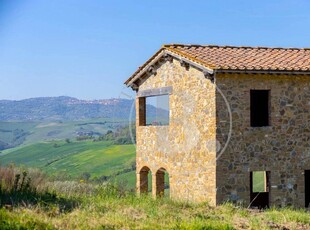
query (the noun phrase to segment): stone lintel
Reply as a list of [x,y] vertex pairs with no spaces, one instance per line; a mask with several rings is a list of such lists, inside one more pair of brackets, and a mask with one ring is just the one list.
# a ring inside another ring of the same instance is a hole
[[157,88],[146,90],[140,91],[137,93],[137,97],[143,97],[154,96],[167,95],[172,93],[172,87],[170,86],[167,87]]

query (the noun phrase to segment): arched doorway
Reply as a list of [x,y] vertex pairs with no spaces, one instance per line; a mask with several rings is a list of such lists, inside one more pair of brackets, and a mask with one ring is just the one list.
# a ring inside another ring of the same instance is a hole
[[159,197],[167,196],[171,195],[169,193],[170,189],[169,182],[169,175],[166,169],[164,168],[160,168],[156,173],[156,196]]
[[151,191],[152,186],[150,185],[152,184],[151,179],[151,171],[147,166],[143,166],[145,167],[142,167],[139,173],[139,185],[138,183],[139,193],[142,194],[146,194]]

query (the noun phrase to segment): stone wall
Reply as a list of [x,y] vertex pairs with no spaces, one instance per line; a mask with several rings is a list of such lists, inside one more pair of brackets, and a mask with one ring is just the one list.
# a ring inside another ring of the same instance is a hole
[[[169,173],[170,187],[170,196],[174,199],[178,199],[198,202],[203,201],[209,201],[211,205],[216,203],[215,174],[215,170],[216,144],[215,139],[216,133],[215,122],[215,85],[205,78],[202,72],[192,67],[187,67],[181,66],[180,61],[174,60],[160,63],[156,67],[156,73],[148,76],[139,87],[139,91],[154,89],[171,86],[173,91],[169,97],[170,115],[169,126],[141,126],[141,116],[139,116],[139,102],[144,101],[137,99],[137,149],[136,153],[137,171],[137,188],[139,193],[141,184],[145,178],[145,170],[140,174],[141,169],[146,165],[152,173],[152,191],[154,196],[159,194],[162,175],[158,172],[156,181],[156,174],[159,169],[163,168]],[[142,185],[141,190],[145,189]]]
[[[201,71],[194,68],[182,66],[178,60],[161,62],[155,66],[155,70],[140,82],[139,91],[172,87],[172,92],[169,97],[170,113],[169,126],[142,126],[145,122],[144,117],[138,115],[145,112],[139,105],[144,102],[144,98],[137,98],[137,188],[138,192],[148,191],[146,185],[148,170],[152,172],[152,192],[154,197],[161,195],[163,188],[163,175],[160,171],[165,170],[169,173],[170,181],[170,194],[171,198],[198,202],[207,200],[211,204],[219,204],[227,200],[249,205],[250,201],[250,171],[270,171],[270,180],[269,193],[270,205],[280,206],[291,205],[298,207],[304,207],[305,202],[304,185],[304,170],[310,170],[310,85],[309,76],[287,75],[233,74],[217,74],[215,78],[215,85],[206,79]],[[250,89],[261,89],[270,90],[270,127],[250,127]]]
[[[247,205],[250,203],[250,171],[270,171],[270,205],[280,206],[289,205],[304,207],[304,170],[310,170],[310,76],[284,75],[234,74],[216,74],[216,84],[227,100],[232,116],[232,131],[229,137],[229,114],[227,105],[218,89],[216,93],[217,138],[218,148],[222,148],[230,136],[230,141],[224,153],[218,155],[216,174],[217,203],[229,200],[243,203]],[[270,90],[270,127],[250,127],[250,89],[265,89]]]

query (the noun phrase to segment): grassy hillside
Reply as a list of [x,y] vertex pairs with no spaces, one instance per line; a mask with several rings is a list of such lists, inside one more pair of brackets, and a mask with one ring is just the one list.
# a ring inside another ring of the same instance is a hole
[[135,181],[135,175],[132,171],[134,170],[135,153],[135,149],[134,145],[115,145],[107,141],[98,142],[88,141],[77,141],[68,143],[64,141],[53,141],[51,142],[43,142],[17,148],[5,150],[0,158],[0,162],[3,164],[8,164],[12,162],[17,165],[22,165],[29,167],[39,168],[50,175],[64,176],[65,175],[74,179],[78,178],[89,177],[93,179],[117,175],[116,180],[127,180],[131,187],[134,187]]
[[97,119],[89,119],[77,121],[38,121],[8,122],[0,121],[0,150],[15,147],[23,144],[25,145],[45,141],[57,140],[74,139],[79,136],[87,135],[90,136],[100,136],[106,134],[109,129],[113,131],[120,127],[128,125],[128,119],[119,119],[99,118]]
[[238,207],[228,203],[213,208],[206,203],[195,204],[187,202],[179,202],[164,198],[153,199],[149,196],[138,197],[133,193],[111,184],[101,185],[73,182],[69,181],[60,183],[43,177],[39,171],[31,171],[24,173],[20,170],[12,167],[8,168],[0,167],[0,213],[0,229],[127,229],[244,229],[310,229],[310,218],[309,211],[302,209],[285,208],[281,209],[274,208],[262,211]]

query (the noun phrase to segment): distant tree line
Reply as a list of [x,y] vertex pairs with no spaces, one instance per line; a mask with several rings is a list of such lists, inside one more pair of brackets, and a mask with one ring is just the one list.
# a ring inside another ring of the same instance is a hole
[[103,135],[97,137],[85,135],[86,136],[80,136],[76,137],[76,140],[79,141],[89,140],[98,141],[111,141],[115,144],[121,145],[126,144],[134,144],[136,141],[136,130],[135,125],[131,125],[131,126],[120,127],[114,130],[109,130]]

